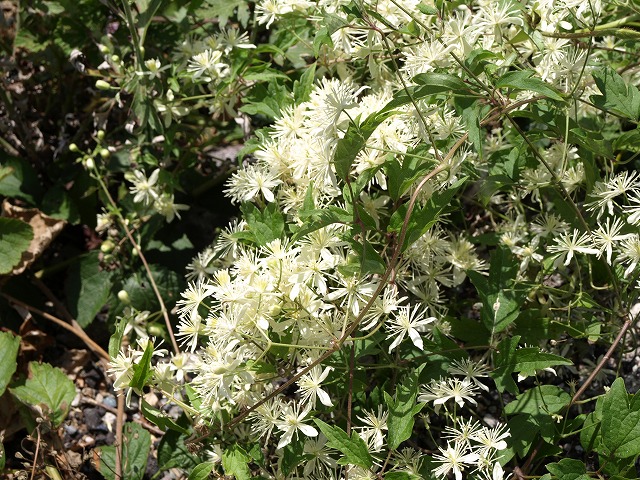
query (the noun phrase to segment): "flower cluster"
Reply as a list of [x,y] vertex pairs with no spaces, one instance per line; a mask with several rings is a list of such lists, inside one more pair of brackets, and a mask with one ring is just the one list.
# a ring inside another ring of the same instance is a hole
[[[254,111],[276,113],[274,123],[261,131],[250,158],[226,182],[225,193],[242,212],[188,268],[189,285],[177,303],[177,337],[190,358],[188,395],[156,378],[156,385],[186,407],[205,426],[224,427],[230,420],[239,441],[256,441],[270,457],[269,475],[284,478],[367,478],[393,470],[424,476],[423,464],[437,465],[428,474],[437,478],[503,479],[510,434],[506,424],[490,427],[468,419],[495,382],[500,392],[520,393],[510,373],[519,373],[519,383],[535,370],[549,371],[559,357],[541,352],[545,360],[516,362],[500,356],[518,355],[518,340],[502,343],[516,326],[520,308],[544,313],[559,323],[578,309],[557,307],[564,276],[592,260],[623,271],[621,278],[633,277],[640,261],[640,175],[624,172],[594,180],[594,160],[583,154],[584,133],[566,111],[579,118],[593,114],[596,91],[592,81],[602,51],[586,50],[555,32],[569,32],[596,21],[605,12],[601,2],[558,1],[445,3],[441,10],[428,2],[386,0],[365,2],[266,0],[256,4],[257,22],[267,28],[307,24],[305,32],[318,32],[313,44],[323,68],[307,67],[278,112],[268,103]],[[195,84],[218,86],[234,73],[224,57],[235,48],[254,48],[238,31],[227,30],[224,35],[185,53],[186,73]],[[401,393],[412,398],[405,414],[413,416],[425,407],[426,428],[432,418],[447,426],[425,443],[424,451],[389,447]],[[372,467],[341,462],[336,442],[315,419],[345,426],[354,445],[365,445]],[[159,170],[149,176],[138,170],[128,175],[135,203],[158,210],[166,194],[158,186]],[[119,388],[127,387],[138,352],[122,354],[113,362]],[[282,458],[288,448],[303,452],[306,464],[290,467]],[[530,140],[525,130],[538,128],[558,135]],[[546,343],[523,351],[534,358]],[[489,265],[490,250],[497,251],[495,265]],[[223,449],[228,439],[213,435]],[[177,215],[179,205],[163,209]],[[513,117],[528,122],[525,129]]]

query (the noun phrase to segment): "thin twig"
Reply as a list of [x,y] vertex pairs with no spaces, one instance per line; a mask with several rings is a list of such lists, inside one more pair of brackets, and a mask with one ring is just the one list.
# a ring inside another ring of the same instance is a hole
[[124,416],[125,400],[124,391],[120,390],[117,395],[116,433],[116,444],[115,479],[118,480],[123,480],[122,471],[122,462],[123,436]]
[[12,303],[55,323],[59,326],[71,332],[79,338],[97,355],[103,360],[110,361],[110,355],[88,336],[79,325],[71,325],[56,317],[35,307],[31,306],[12,296],[5,293],[0,294]]

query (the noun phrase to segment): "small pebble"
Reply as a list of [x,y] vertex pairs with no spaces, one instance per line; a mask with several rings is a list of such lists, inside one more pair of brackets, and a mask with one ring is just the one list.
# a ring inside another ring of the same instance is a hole
[[108,395],[109,396],[105,396],[102,402],[105,406],[113,408],[116,408],[117,404],[117,400],[114,396]]
[[79,430],[75,427],[71,425],[65,425],[64,428],[65,432],[70,436],[71,436],[75,435],[78,431]]

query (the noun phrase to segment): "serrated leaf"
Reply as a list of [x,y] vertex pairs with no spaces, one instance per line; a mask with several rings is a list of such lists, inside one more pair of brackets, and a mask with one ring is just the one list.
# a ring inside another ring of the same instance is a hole
[[71,404],[76,394],[74,383],[59,369],[47,364],[42,364],[35,362],[29,363],[30,378],[23,384],[10,389],[11,393],[23,403],[28,406],[41,406],[54,428],[59,427],[68,414]]
[[66,292],[68,300],[69,310],[81,327],[85,327],[91,323],[97,314],[106,303],[111,289],[111,273],[101,270],[99,260],[98,251],[94,251],[82,257],[75,265],[71,267],[66,286]]
[[19,349],[21,337],[15,335],[10,332],[6,332],[0,331],[0,352],[2,352],[2,359],[0,362],[0,396],[2,396],[13,375],[16,370],[17,364],[16,360]]
[[20,263],[23,253],[27,251],[34,236],[33,229],[29,224],[18,219],[10,218],[0,217],[0,275],[9,273]]
[[250,15],[250,11],[246,0],[206,0],[196,11],[197,18],[217,18],[221,27],[227,24],[229,18],[233,17],[237,13],[237,17],[243,27],[247,27]]
[[522,90],[535,92],[546,96],[555,100],[563,101],[563,99],[554,87],[533,75],[536,73],[532,70],[520,70],[522,71],[508,72],[500,77],[495,84],[496,88],[512,88],[516,90]]
[[532,347],[517,349],[514,355],[513,372],[517,372],[524,376],[531,376],[535,375],[535,371],[559,365],[573,365],[572,361],[563,357],[540,351],[538,348]]
[[[151,446],[151,440],[150,433],[143,428],[140,424],[128,422],[124,425],[123,432],[122,460],[122,478],[129,480],[141,480],[144,476]],[[108,480],[115,480],[116,450],[115,446],[105,446],[98,449],[99,460],[96,465],[101,474]]]
[[627,458],[637,456],[640,452],[640,397],[636,395],[628,395],[623,378],[617,378],[604,398],[602,406],[602,419],[601,428],[603,445],[607,450],[609,454],[617,458]]
[[401,443],[411,437],[415,420],[414,416],[419,413],[424,404],[416,404],[416,397],[418,393],[419,385],[419,377],[420,373],[424,367],[424,365],[405,376],[405,377],[396,389],[395,397],[392,398],[388,393],[384,392],[384,396],[388,409],[388,417],[387,424],[388,428],[387,441],[390,449],[393,450],[397,449]]
[[590,98],[595,104],[604,109],[609,109],[632,120],[638,120],[640,117],[640,92],[637,87],[631,84],[627,85],[622,77],[610,67],[607,67],[597,71],[592,74],[596,84],[602,95],[595,95]]
[[581,461],[575,459],[565,458],[556,463],[552,463],[546,466],[547,470],[559,480],[589,480],[591,477],[587,473],[586,465]]
[[256,243],[260,246],[264,246],[272,241],[283,237],[285,229],[285,223],[284,216],[274,203],[270,203],[261,212],[254,204],[246,202],[242,205],[241,209],[244,219],[248,225],[247,232],[237,232],[240,233],[248,233],[255,238]]
[[205,462],[200,464],[193,468],[193,469],[189,475],[188,480],[208,480],[210,473],[214,470],[215,466],[215,462]]
[[510,415],[520,414],[541,415],[549,415],[557,413],[565,407],[572,398],[568,393],[556,386],[550,385],[542,385],[542,386],[531,388],[522,394],[517,396],[515,400],[506,405],[504,411]]
[[251,458],[242,447],[234,443],[234,445],[224,450],[222,457],[222,464],[225,474],[230,476],[233,475],[238,480],[251,480],[251,472],[247,464],[251,462]]
[[318,419],[313,420],[328,440],[327,445],[341,452],[344,456],[339,463],[343,464],[345,463],[360,466],[366,469],[370,468],[373,464],[373,460],[369,452],[366,444],[355,431],[352,434],[351,438],[340,428],[336,426],[333,427]]

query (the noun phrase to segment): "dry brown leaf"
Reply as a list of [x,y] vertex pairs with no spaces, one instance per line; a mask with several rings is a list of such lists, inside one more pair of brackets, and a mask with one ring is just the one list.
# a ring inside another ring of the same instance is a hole
[[2,205],[2,216],[21,220],[31,225],[34,235],[29,247],[23,254],[20,263],[12,270],[11,275],[19,275],[32,265],[38,257],[42,254],[55,238],[62,230],[66,223],[65,221],[53,218],[46,215],[36,208],[27,209],[13,205],[6,198]]

